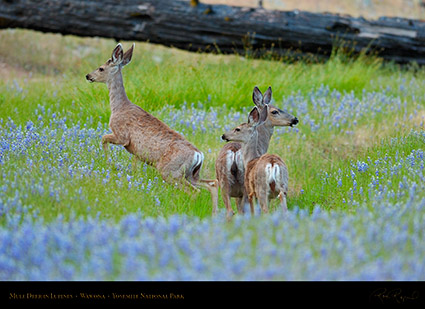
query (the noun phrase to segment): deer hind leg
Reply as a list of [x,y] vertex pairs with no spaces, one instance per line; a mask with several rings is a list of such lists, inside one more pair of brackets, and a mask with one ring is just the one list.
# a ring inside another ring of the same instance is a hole
[[185,179],[184,178],[181,182],[182,186],[183,184],[182,188],[186,193],[191,194],[197,194],[201,191],[189,181]]
[[288,212],[287,211],[287,210],[286,193],[284,191],[280,191],[279,195],[278,196],[278,197],[280,201],[280,205],[283,212],[284,213]]
[[[226,216],[228,220],[231,219],[234,214],[231,204],[231,199],[229,193],[229,191],[226,185],[224,185],[223,187],[222,185],[222,190],[221,192],[222,198],[226,208],[227,212]],[[239,198],[238,200],[237,198],[237,204],[238,202]]]
[[269,201],[266,193],[261,193],[261,191],[258,195],[258,199],[260,206],[262,214],[263,213],[268,213],[269,211],[268,207]]
[[265,214],[267,214],[269,212],[268,207],[268,200],[266,199],[267,200],[263,200],[261,201],[260,199],[259,203],[261,208],[261,212]]
[[189,181],[187,179],[183,178],[176,182],[176,179],[169,178],[168,182],[172,185],[176,185],[187,194],[190,195],[195,195],[199,194],[200,190]]
[[159,170],[163,179],[169,184],[173,186],[177,186],[179,189],[183,190],[186,194],[191,195],[197,194],[201,191],[183,176],[185,175],[184,174],[178,171],[170,172],[165,168],[159,168]]
[[196,184],[196,186],[201,187],[206,189],[210,192],[212,200],[212,214],[215,215],[217,214],[218,206],[218,180],[216,179],[200,179]]
[[248,199],[250,206],[250,210],[252,217],[254,214],[254,201],[255,193],[253,192],[248,195]]

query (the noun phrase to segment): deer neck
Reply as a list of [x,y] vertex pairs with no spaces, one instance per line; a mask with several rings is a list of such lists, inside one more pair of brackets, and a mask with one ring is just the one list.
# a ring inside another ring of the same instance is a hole
[[118,111],[125,105],[129,104],[130,102],[126,94],[124,86],[123,81],[121,70],[121,68],[119,68],[117,72],[113,74],[113,75],[109,80],[108,78],[107,84],[109,92],[110,101],[110,105],[112,113]]
[[248,163],[254,159],[259,157],[264,154],[261,147],[259,147],[259,135],[257,129],[251,137],[250,140],[245,143],[242,144],[242,151],[243,159],[245,170],[247,170],[247,167]]
[[266,122],[258,126],[254,133],[248,142],[242,145],[242,151],[244,166],[246,170],[247,165],[250,161],[259,157],[266,153],[268,149],[271,137],[273,133],[273,129],[274,127]]
[[257,141],[256,148],[257,146],[257,151],[260,155],[260,156],[266,153],[268,149],[272,134],[273,134],[274,129],[273,125],[269,124],[269,121],[266,121],[266,122],[258,126],[257,129],[258,134],[257,135]]

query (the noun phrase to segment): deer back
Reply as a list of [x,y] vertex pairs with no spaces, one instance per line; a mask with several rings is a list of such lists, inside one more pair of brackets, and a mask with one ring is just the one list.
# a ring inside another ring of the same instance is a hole
[[[187,161],[191,161],[194,157],[194,153],[200,153],[200,151],[180,134],[160,120],[136,105],[132,104],[114,112],[111,116],[110,123],[110,127],[116,136],[123,136],[130,141],[125,147],[130,152],[149,164],[156,165],[161,161],[161,166],[170,165],[171,169],[176,168]],[[174,164],[169,164],[172,160]]]

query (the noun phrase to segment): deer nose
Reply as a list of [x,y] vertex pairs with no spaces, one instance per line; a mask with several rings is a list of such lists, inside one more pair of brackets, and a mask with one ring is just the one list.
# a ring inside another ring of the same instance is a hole
[[224,133],[221,137],[222,140],[227,141],[228,141],[228,140],[225,135]]
[[292,120],[291,125],[291,126],[294,125],[296,125],[299,121],[296,117]]
[[91,82],[95,82],[94,81],[93,77],[89,74],[87,74],[86,77],[87,80]]

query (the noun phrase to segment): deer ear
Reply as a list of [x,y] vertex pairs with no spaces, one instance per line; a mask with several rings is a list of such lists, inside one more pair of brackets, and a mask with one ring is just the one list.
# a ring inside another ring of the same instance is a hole
[[123,60],[123,49],[121,43],[118,43],[116,47],[114,49],[111,56],[112,62],[115,65],[120,65]]
[[131,47],[125,52],[123,56],[122,65],[124,66],[131,62],[132,57],[135,45],[135,43],[133,43]]
[[259,107],[262,108],[263,106],[263,96],[261,92],[258,87],[255,87],[253,91],[253,96],[252,96],[254,104]]
[[260,113],[257,107],[254,107],[249,114],[248,119],[248,124],[252,126],[255,126],[259,124],[260,120]]
[[270,86],[269,87],[265,93],[263,97],[263,102],[266,106],[267,105],[270,103],[272,96],[272,90]]
[[259,124],[261,124],[267,120],[268,114],[268,110],[269,106],[268,105],[264,105],[266,106],[262,109],[261,109],[259,117]]

